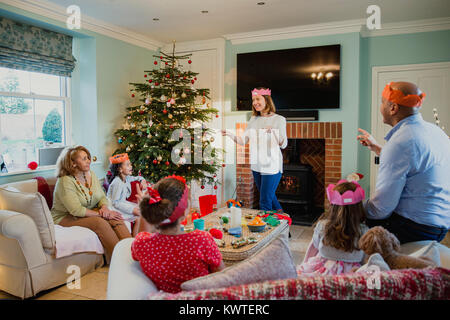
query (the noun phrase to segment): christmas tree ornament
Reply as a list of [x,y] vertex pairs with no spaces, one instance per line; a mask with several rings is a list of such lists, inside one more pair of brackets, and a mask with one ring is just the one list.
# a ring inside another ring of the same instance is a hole
[[168,117],[170,119],[174,118],[173,117],[172,114],[169,114]]
[[157,159],[153,160],[153,164],[157,164],[157,160],[155,160]]
[[218,185],[214,185],[214,188],[216,191],[218,187],[216,186]]
[[168,98],[164,95],[160,95],[162,96],[160,98],[161,102],[165,102],[167,99]]
[[158,156],[157,159],[159,161],[163,160],[162,159],[162,156]]
[[211,137],[210,140],[212,142],[216,141],[215,140],[214,137]]
[[145,100],[145,104],[147,105],[151,104],[152,100],[150,97],[147,97]]
[[186,93],[184,91],[181,95],[181,96],[183,99],[187,97]]
[[167,107],[170,107],[171,105],[170,101],[169,103],[168,101],[166,104]]
[[119,138],[118,141],[119,145],[120,144],[123,142],[122,138]]
[[131,97],[134,98],[135,96],[134,92],[132,95],[131,93]]
[[170,78],[170,74],[168,74],[167,73],[166,78]]
[[206,99],[204,96],[202,99],[202,104],[205,104],[206,103]]
[[172,98],[176,98],[177,96],[177,94],[176,93],[172,93]]
[[173,105],[174,103],[175,105],[175,99],[173,98],[172,97],[169,101],[169,103]]
[[157,65],[159,63],[156,61],[154,61],[154,65]]
[[204,189],[206,187],[203,185],[201,185],[201,189]]
[[190,60],[188,60],[188,63],[191,64],[193,62]]
[[167,114],[168,111],[165,109],[163,111],[164,114]]
[[130,128],[130,126],[127,119],[126,121],[123,125],[123,129],[125,130],[129,130]]
[[147,74],[144,74],[144,77],[147,78]]
[[152,79],[149,79],[148,82],[151,83],[152,83]]
[[128,152],[130,151],[130,147],[128,145],[126,148],[127,153]]
[[174,152],[177,156],[180,152],[180,149],[174,149]]
[[34,161],[30,161],[32,162],[28,163],[27,167],[32,170],[36,170],[38,166],[38,163]]

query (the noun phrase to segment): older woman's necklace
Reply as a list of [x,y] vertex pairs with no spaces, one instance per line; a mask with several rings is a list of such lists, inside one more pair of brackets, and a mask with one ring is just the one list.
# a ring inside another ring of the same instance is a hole
[[[84,196],[87,202],[88,206],[90,206],[92,199],[93,192],[91,191],[92,183],[89,185],[85,173],[83,172],[84,185],[88,190],[88,194],[87,194],[82,186],[80,181],[74,176],[73,176],[79,189],[80,189]],[[89,193],[89,198],[88,196]]]

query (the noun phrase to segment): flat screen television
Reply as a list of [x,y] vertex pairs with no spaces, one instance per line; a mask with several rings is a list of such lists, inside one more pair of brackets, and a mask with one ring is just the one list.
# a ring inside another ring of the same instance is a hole
[[237,54],[237,110],[251,110],[251,90],[256,87],[269,87],[272,92],[272,98],[279,113],[284,114],[279,111],[291,111],[323,109],[332,109],[340,107],[340,45],[329,45],[323,46]]

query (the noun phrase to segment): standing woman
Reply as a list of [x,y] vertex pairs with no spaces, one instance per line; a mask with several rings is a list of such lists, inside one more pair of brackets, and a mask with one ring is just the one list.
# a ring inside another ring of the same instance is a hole
[[275,113],[276,109],[271,96],[271,90],[267,88],[257,88],[251,91],[252,97],[252,108],[253,114],[244,133],[242,138],[235,135],[225,130],[222,130],[222,135],[227,135],[231,137],[236,144],[245,145],[250,142],[250,156],[251,168],[255,182],[260,193],[260,210],[277,210],[277,213],[282,213],[283,209],[277,199],[275,193],[281,178],[283,170],[283,158],[281,150],[287,146],[286,119],[282,116]]
[[106,252],[107,260],[111,257],[114,247],[119,240],[131,237],[131,235],[123,221],[121,214],[108,208],[108,201],[99,181],[94,172],[90,170],[91,156],[88,150],[83,145],[71,148],[66,148],[59,157],[57,163],[57,181],[55,186],[53,207],[51,211],[54,223],[65,227],[78,226],[89,228],[97,234]]

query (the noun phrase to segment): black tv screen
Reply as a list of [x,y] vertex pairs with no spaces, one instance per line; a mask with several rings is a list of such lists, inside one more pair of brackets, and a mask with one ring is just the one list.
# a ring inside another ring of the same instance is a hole
[[237,110],[251,110],[251,90],[256,87],[267,87],[271,89],[272,97],[277,110],[282,110],[327,109],[340,107],[340,45],[329,45],[325,46],[247,53],[237,55]]

